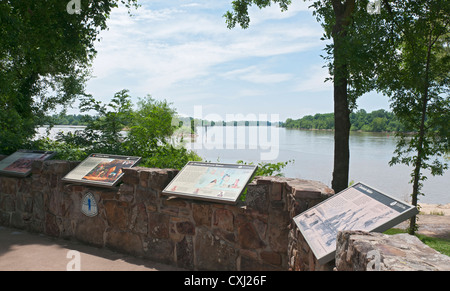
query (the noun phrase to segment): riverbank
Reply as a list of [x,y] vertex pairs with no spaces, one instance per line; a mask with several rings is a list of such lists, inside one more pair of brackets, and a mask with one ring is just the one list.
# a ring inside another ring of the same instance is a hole
[[432,204],[422,203],[418,203],[420,208],[420,214],[429,215],[446,216],[450,216],[450,203],[446,204]]
[[[428,236],[450,240],[450,203],[446,204],[433,204],[419,203],[420,208],[420,212],[418,216],[417,223],[419,227],[417,233]],[[409,219],[394,227],[401,229],[407,229],[409,225]]]

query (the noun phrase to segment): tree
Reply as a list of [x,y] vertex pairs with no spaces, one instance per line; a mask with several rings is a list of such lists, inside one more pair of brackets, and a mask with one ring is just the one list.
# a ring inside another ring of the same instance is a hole
[[[423,0],[419,1],[383,1],[386,12],[385,31],[397,49],[385,54],[384,58],[380,59],[381,66],[378,72],[378,89],[389,96],[392,102],[391,106],[393,111],[409,132],[415,132],[412,136],[401,135],[395,151],[395,155],[390,162],[391,165],[400,163],[412,166],[411,181],[413,185],[412,198],[412,204],[417,206],[418,198],[421,194],[422,182],[427,178],[422,174],[422,169],[430,169],[432,175],[442,175],[448,166],[441,157],[449,152],[450,138],[449,124],[450,120],[449,82],[450,78],[450,49],[449,45],[450,37],[449,27],[450,23],[450,2],[441,0]],[[417,227],[415,216],[410,221],[409,233],[413,235]]]
[[81,6],[79,13],[69,14],[67,10],[68,1],[54,0],[37,1],[29,0],[0,1],[0,151],[4,153],[10,153],[22,146],[34,136],[36,127],[43,123],[47,112],[54,109],[58,106],[66,107],[76,98],[84,95],[84,85],[90,73],[90,65],[96,53],[94,45],[100,31],[107,28],[106,23],[112,9],[120,3],[137,6],[136,0],[104,0],[98,1],[80,0]]
[[51,150],[56,151],[61,159],[80,160],[92,153],[99,153],[136,156],[142,157],[140,165],[149,167],[172,168],[180,169],[189,161],[201,159],[194,152],[188,151],[185,147],[173,144],[171,138],[175,130],[182,126],[175,118],[175,111],[167,101],[160,101],[148,96],[139,100],[134,110],[128,90],[118,91],[107,105],[95,100],[89,96],[83,99],[80,106],[80,112],[95,112],[95,116],[88,118],[86,128],[70,133],[60,133],[55,141],[44,138],[37,141],[36,146],[43,150]]
[[[376,41],[378,31],[372,22],[372,18],[368,17],[367,10],[368,1],[344,0],[323,0],[321,1],[312,1],[313,13],[322,24],[325,32],[323,39],[332,39],[332,44],[326,46],[327,55],[323,57],[327,60],[330,73],[333,77],[334,94],[334,119],[335,133],[334,164],[332,184],[333,189],[338,192],[348,187],[349,162],[350,154],[349,148],[350,116],[351,110],[356,107],[356,99],[363,94],[373,89],[373,82],[368,81],[374,79],[373,70],[376,58],[369,49]],[[250,21],[248,14],[248,7],[254,4],[261,8],[269,6],[273,3],[278,3],[282,11],[288,10],[291,0],[237,0],[232,2],[233,12],[228,11],[225,15],[229,29],[233,28],[238,22],[242,28],[248,28]]]
[[122,149],[121,143],[124,139],[123,134],[123,129],[129,125],[132,119],[133,112],[132,109],[132,104],[130,100],[131,96],[128,94],[128,90],[123,90],[116,93],[109,104],[105,105],[90,96],[83,98],[80,104],[80,112],[96,112],[96,116],[90,118],[85,129],[73,133],[69,132],[65,134],[61,134],[58,139],[65,142],[73,145],[92,153],[103,153],[126,154]]
[[161,101],[153,99],[150,95],[145,98],[138,101],[138,108],[133,114],[125,146],[130,154],[136,155],[140,155],[144,157],[152,157],[157,156],[157,152],[162,150],[158,147],[168,145],[168,138],[170,138],[178,127],[173,125],[172,119],[174,119],[176,112],[166,100]]

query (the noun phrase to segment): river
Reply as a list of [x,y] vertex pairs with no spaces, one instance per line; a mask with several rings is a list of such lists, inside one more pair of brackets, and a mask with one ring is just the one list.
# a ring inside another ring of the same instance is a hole
[[[283,173],[287,177],[316,180],[320,181],[329,186],[331,185],[333,166],[334,136],[333,131],[316,131],[289,129],[274,127],[246,127],[242,126],[234,127],[224,127],[217,126],[208,128],[202,127],[197,128],[198,136],[187,144],[187,148],[195,150],[204,160],[213,162],[234,163],[239,160],[256,163],[262,160],[273,163],[294,160],[285,167]],[[350,170],[349,177],[350,181],[365,183],[387,194],[405,201],[411,200],[409,195],[412,191],[412,186],[409,182],[412,168],[402,165],[388,166],[396,145],[396,138],[393,134],[352,132],[350,136]],[[424,183],[422,191],[426,196],[419,196],[419,202],[437,204],[445,204],[450,203],[450,174],[447,170],[443,176],[433,176],[426,170],[425,174],[428,178]],[[58,131],[72,131],[82,129],[82,127],[59,126],[52,128],[51,137]],[[40,131],[41,135],[45,130],[41,127]]]

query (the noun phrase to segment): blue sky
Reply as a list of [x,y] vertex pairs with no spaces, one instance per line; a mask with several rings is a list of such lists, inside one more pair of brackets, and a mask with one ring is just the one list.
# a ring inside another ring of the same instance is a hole
[[[277,5],[261,10],[256,7],[250,9],[251,26],[245,30],[238,26],[229,31],[222,14],[231,9],[231,0],[177,0],[165,1],[139,1],[143,5],[130,17],[126,8],[122,7],[114,10],[108,22],[109,30],[101,33],[101,41],[96,44],[98,54],[93,64],[93,77],[87,84],[87,91],[97,99],[108,103],[114,93],[127,88],[133,97],[143,97],[149,94],[156,99],[169,101],[180,115],[194,116],[194,106],[201,106],[202,116],[225,120],[227,114],[241,114],[245,116],[265,114],[269,116],[274,113],[283,121],[287,118],[298,118],[309,114],[333,112],[333,91],[331,82],[323,83],[328,74],[322,55],[326,42],[320,40],[323,30],[308,8],[309,2],[294,1],[287,12],[281,12]],[[389,109],[388,99],[381,95],[370,93],[359,99],[358,106],[367,110]]]

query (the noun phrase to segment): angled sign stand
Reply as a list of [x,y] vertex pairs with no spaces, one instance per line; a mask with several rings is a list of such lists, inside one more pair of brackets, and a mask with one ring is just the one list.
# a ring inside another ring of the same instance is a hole
[[62,181],[73,183],[88,184],[88,185],[104,187],[115,187],[119,182],[123,175],[122,168],[130,168],[136,165],[140,161],[140,157],[99,154],[92,154],[83,161],[74,169],[65,176]]
[[57,153],[52,151],[25,150],[19,150],[14,153],[0,161],[0,174],[4,174],[6,175],[24,177],[28,176],[31,172],[31,166],[33,161],[38,160],[42,161],[47,160],[53,157]]
[[356,184],[336,194],[319,204],[307,210],[293,218],[295,222],[320,264],[324,264],[334,259],[336,248],[336,240],[338,232],[342,230],[360,230],[370,232],[383,232],[395,226],[418,213],[417,208],[400,201],[377,190],[362,183],[356,183]]
[[188,162],[185,166],[163,191],[162,194],[177,196],[186,198],[218,202],[220,203],[235,204],[249,182],[256,170],[258,166],[251,165],[233,164],[194,162]]

